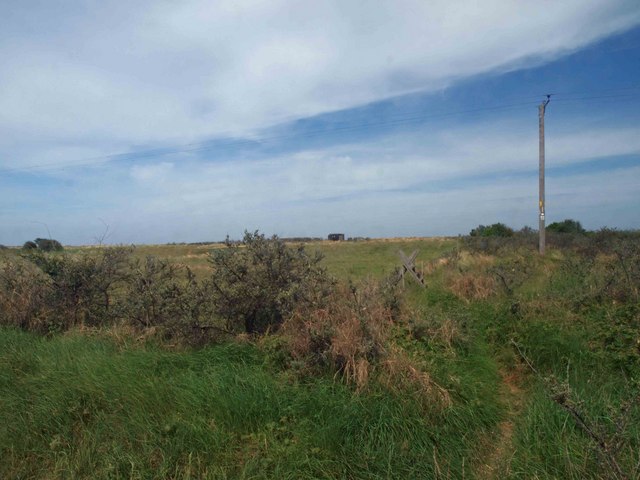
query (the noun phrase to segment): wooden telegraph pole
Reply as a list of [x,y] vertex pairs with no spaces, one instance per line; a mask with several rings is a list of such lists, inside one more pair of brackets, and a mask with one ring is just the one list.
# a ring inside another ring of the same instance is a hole
[[546,107],[550,101],[550,95],[547,95],[547,99],[539,105],[539,251],[540,255],[545,255],[545,144],[544,123],[545,111]]

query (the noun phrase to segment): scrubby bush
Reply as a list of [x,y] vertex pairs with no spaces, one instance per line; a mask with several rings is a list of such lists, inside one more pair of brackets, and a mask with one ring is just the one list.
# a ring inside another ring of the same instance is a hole
[[379,285],[373,282],[368,282],[358,287],[351,285],[339,285],[331,294],[322,305],[299,305],[283,325],[282,332],[286,339],[292,359],[312,370],[328,370],[342,376],[346,382],[362,387],[367,383],[372,370],[384,356],[393,320],[393,311],[384,304]]
[[143,260],[137,259],[131,261],[125,285],[125,297],[122,316],[139,328],[158,330],[163,338],[178,338],[192,344],[200,344],[218,337],[220,333],[230,333],[219,327],[215,322],[210,284],[206,282],[198,282],[189,268],[148,255]]
[[99,326],[110,323],[117,318],[119,309],[114,307],[113,296],[121,287],[120,283],[124,277],[126,262],[131,250],[122,248],[103,249],[99,254],[61,255],[53,255],[31,250],[20,258],[14,258],[3,262],[0,274],[0,305],[2,309],[1,320],[3,324],[9,324],[28,330],[44,333],[66,330],[76,325]]
[[51,294],[51,280],[31,263],[18,259],[12,259],[0,263],[0,324],[45,333],[49,330],[50,309],[47,301]]
[[511,237],[514,235],[514,231],[503,223],[495,223],[489,226],[481,225],[470,231],[470,236],[475,237]]
[[606,302],[619,302],[638,301],[640,297],[640,238],[632,236],[606,237],[606,245],[596,238],[590,239],[588,246],[568,252],[552,280],[553,284],[559,295],[571,300],[575,308],[590,304]]
[[560,233],[583,234],[587,232],[582,226],[580,222],[572,219],[566,219],[561,222],[554,222],[550,224],[545,229],[550,232]]
[[36,250],[37,250],[38,247],[36,243],[32,241],[28,241],[23,244],[22,249],[27,251]]
[[320,264],[323,255],[316,253],[310,256],[302,245],[292,249],[276,236],[267,239],[263,234],[246,232],[241,244],[226,241],[226,249],[215,250],[210,257],[210,262],[213,267],[211,282],[216,314],[225,320],[227,329],[234,332],[263,333],[270,329],[277,329],[284,319],[296,309],[306,305],[316,305],[328,295],[333,282]]
[[58,240],[50,239],[36,238],[35,241],[28,241],[24,243],[22,249],[28,251],[38,250],[42,252],[63,251],[63,246]]
[[178,277],[179,269],[176,265],[164,260],[151,256],[147,256],[143,260],[137,259],[130,262],[126,285],[126,310],[130,319],[141,327],[147,327],[159,326],[171,319],[177,309],[176,301],[181,295],[181,289],[178,283]]
[[47,299],[51,310],[52,324],[58,329],[65,330],[76,325],[99,326],[114,320],[117,315],[117,309],[113,309],[112,298],[118,282],[124,279],[126,261],[131,252],[125,248],[110,248],[101,250],[100,254],[58,255],[54,256],[38,252],[30,254],[25,257],[42,270],[51,279],[51,291]]
[[35,238],[35,242],[39,250],[45,252],[58,251],[62,251],[63,247],[61,243],[57,240],[51,239]]

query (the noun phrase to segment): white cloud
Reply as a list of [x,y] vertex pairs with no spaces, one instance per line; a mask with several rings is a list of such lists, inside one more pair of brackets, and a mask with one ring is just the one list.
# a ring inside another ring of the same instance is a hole
[[162,163],[147,165],[134,165],[131,169],[130,175],[136,180],[142,183],[150,183],[157,184],[166,181],[174,166],[172,162],[160,162]]
[[[344,1],[323,2],[263,1],[115,2],[78,2],[57,5],[5,2],[0,8],[0,39],[0,128],[21,143],[48,138],[79,145],[95,142],[117,151],[125,147],[155,143],[189,142],[228,132],[244,133],[282,121],[350,107],[411,91],[442,88],[457,79],[488,72],[505,70],[548,60],[640,23],[640,9],[634,0],[569,0],[561,2],[465,1],[390,0],[371,3]],[[20,156],[11,148],[3,152],[4,167],[39,162],[46,157],[50,144],[34,142],[30,154]],[[81,157],[69,154],[70,161]]]
[[[515,227],[534,224],[537,201],[537,145],[534,138],[524,142],[521,130],[509,130],[501,123],[431,133],[427,148],[416,150],[415,145],[426,136],[423,131],[391,137],[374,142],[312,150],[253,161],[229,161],[204,163],[184,155],[170,161],[85,171],[80,175],[67,177],[63,204],[58,204],[55,196],[23,193],[15,189],[0,192],[0,205],[29,204],[22,217],[0,208],[0,219],[6,235],[16,236],[15,244],[40,233],[41,226],[30,221],[46,221],[64,241],[89,242],[102,231],[101,217],[111,226],[112,242],[145,242],[194,241],[223,238],[228,233],[237,237],[246,228],[258,228],[283,235],[323,235],[330,230],[344,230],[350,235],[434,235],[466,232],[477,223],[506,222]],[[555,175],[551,169],[547,178],[548,221],[577,218],[590,228],[606,225],[622,227],[637,226],[637,212],[640,207],[640,167],[633,166],[607,172]],[[549,155],[549,166],[577,164],[591,152],[604,157],[620,155],[640,147],[630,130],[595,129],[556,135],[547,144],[564,156]],[[2,244],[13,241],[1,238]]]

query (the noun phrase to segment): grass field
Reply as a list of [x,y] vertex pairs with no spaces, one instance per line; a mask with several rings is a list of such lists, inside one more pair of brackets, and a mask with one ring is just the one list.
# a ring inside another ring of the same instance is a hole
[[[353,388],[330,374],[300,376],[280,362],[277,342],[267,337],[253,342],[243,337],[203,348],[173,347],[125,329],[77,329],[47,337],[3,327],[0,336],[0,478],[452,478],[640,478],[640,414],[637,403],[640,348],[638,298],[597,294],[569,251],[551,250],[543,260],[530,250],[517,248],[491,253],[467,252],[456,239],[410,239],[398,240],[307,244],[325,253],[324,266],[341,280],[383,277],[399,264],[397,250],[420,250],[417,263],[425,272],[426,290],[407,281],[405,294],[409,312],[407,323],[393,328],[393,341],[430,380],[434,391],[389,385],[375,379],[364,388]],[[138,246],[136,255],[159,255],[190,266],[200,275],[206,275],[208,246]],[[611,444],[598,447],[598,438]],[[580,426],[575,411],[585,420]]]

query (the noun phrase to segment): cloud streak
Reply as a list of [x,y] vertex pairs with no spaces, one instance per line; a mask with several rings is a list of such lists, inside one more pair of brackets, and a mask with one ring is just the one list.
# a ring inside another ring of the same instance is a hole
[[[114,242],[141,242],[194,241],[223,238],[227,234],[238,236],[244,228],[257,228],[286,235],[323,235],[329,230],[341,229],[352,235],[432,235],[464,233],[479,222],[505,221],[516,227],[534,223],[537,200],[537,138],[528,138],[516,125],[509,128],[501,123],[486,124],[434,132],[416,131],[365,143],[308,150],[251,160],[223,161],[204,163],[194,156],[179,155],[158,163],[111,166],[64,177],[66,193],[63,201],[45,193],[29,200],[31,216],[23,220],[49,219],[63,240],[90,242],[100,228],[98,216],[112,226]],[[596,128],[554,135],[548,158],[548,214],[552,220],[577,215],[589,227],[608,225],[632,226],[635,218],[630,206],[640,207],[640,179],[638,161],[613,171],[555,174],[553,168],[579,165],[587,159],[598,157],[601,162],[631,153],[640,154],[640,144],[633,129],[611,130]],[[0,218],[10,231],[22,232],[14,212],[0,212]],[[0,197],[4,206],[15,192],[10,191]]]
[[[126,4],[117,1],[67,3],[64,9],[47,3],[36,8],[29,2],[6,2],[0,9],[2,35],[0,73],[0,126],[18,145],[3,151],[4,167],[49,161],[49,150],[62,144],[109,153],[141,145],[188,142],[228,133],[243,134],[289,119],[300,118],[354,106],[413,91],[442,89],[461,78],[534,65],[565,54],[640,23],[640,10],[633,0],[570,0],[540,4],[497,0],[452,2],[448,1],[388,0],[365,5],[360,2],[230,1],[213,2],[194,0],[186,2],[138,2]],[[70,161],[83,157],[67,152]],[[25,153],[23,146],[29,141],[33,146]]]

